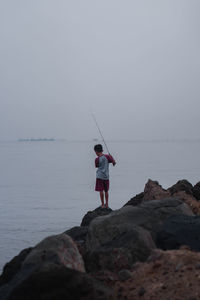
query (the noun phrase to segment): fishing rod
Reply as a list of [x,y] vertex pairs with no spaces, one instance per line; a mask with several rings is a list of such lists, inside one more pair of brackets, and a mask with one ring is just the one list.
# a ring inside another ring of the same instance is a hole
[[106,143],[101,131],[97,121],[95,117],[94,113],[92,113],[92,116],[95,123],[97,127],[102,139],[108,153],[109,155],[110,153]]

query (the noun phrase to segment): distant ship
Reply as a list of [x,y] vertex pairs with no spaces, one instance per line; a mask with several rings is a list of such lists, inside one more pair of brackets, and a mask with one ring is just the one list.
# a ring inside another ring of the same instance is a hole
[[19,142],[35,142],[46,141],[44,142],[49,141],[55,141],[55,139],[53,138],[28,138],[24,139],[18,139]]

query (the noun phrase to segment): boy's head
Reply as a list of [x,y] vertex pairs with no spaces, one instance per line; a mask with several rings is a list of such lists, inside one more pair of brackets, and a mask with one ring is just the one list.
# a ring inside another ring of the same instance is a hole
[[98,144],[94,146],[94,151],[95,151],[97,155],[102,153],[103,152],[103,148],[101,144]]

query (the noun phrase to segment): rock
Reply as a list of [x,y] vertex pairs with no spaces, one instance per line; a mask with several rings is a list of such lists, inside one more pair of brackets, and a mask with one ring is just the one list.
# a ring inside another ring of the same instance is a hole
[[2,285],[0,289],[0,300],[8,299],[7,298],[17,286],[18,286],[35,272],[37,271],[39,272],[53,267],[54,266],[59,266],[63,267],[77,270],[81,272],[85,272],[84,262],[75,244],[71,238],[65,234],[56,235],[48,237],[35,246],[26,256],[24,253],[24,260],[21,258],[19,271],[15,274],[7,284]]
[[142,203],[143,201],[144,196],[144,192],[143,192],[139,194],[138,194],[134,197],[129,200],[124,206],[130,205],[135,206],[136,206]]
[[[170,199],[156,200],[145,202],[137,206],[126,206],[108,215],[97,218],[90,224],[86,240],[86,246],[87,254],[84,258],[86,268],[89,272],[105,269],[112,271],[116,271],[123,267],[124,268],[130,269],[136,261],[145,261],[155,247],[152,237],[156,241],[157,232],[161,230],[163,222],[170,216],[173,214],[184,214],[193,215],[193,214],[189,207],[180,200],[173,198]],[[121,255],[115,254],[116,248],[120,253]]]
[[77,226],[75,227],[74,227],[64,232],[66,234],[70,236],[74,241],[78,241],[80,243],[84,243],[88,232],[88,226]]
[[[151,250],[155,248],[155,245],[149,232],[141,227],[132,225],[132,226],[124,224],[118,227],[113,228],[115,231],[115,237],[109,241],[94,249],[90,248],[87,254],[84,258],[86,269],[91,272],[108,269],[113,272],[117,272],[122,269],[131,269],[133,265],[136,261],[145,261],[151,253]],[[109,230],[112,230],[111,226]]]
[[[200,299],[200,277],[199,273],[200,257],[198,252],[192,253],[190,249],[200,251],[200,239],[198,235],[200,227],[200,202],[196,200],[200,195],[200,182],[193,187],[187,180],[180,180],[177,184],[166,190],[156,181],[148,180],[143,192],[134,197],[120,209],[115,211],[99,208],[89,212],[85,215],[80,226],[74,227],[59,235],[46,238],[32,249],[25,249],[9,263],[5,265],[3,273],[0,277],[0,300],[8,300],[41,299],[45,300],[80,299],[84,300],[95,299],[153,299],[184,299],[187,294],[189,299]],[[156,245],[164,249],[180,249],[167,251],[156,250]],[[89,273],[85,274],[85,268]]]
[[129,200],[125,205],[125,206],[129,205],[136,206],[146,201],[153,200],[160,200],[172,197],[177,198],[178,198],[184,202],[188,205],[189,205],[194,214],[200,215],[200,202],[196,200],[199,199],[200,201],[200,182],[198,183],[193,187],[191,183],[190,183],[186,180],[181,180],[167,190],[163,189],[161,185],[156,181],[153,181],[149,179],[145,186],[144,192],[137,195]]
[[111,213],[112,211],[112,209],[110,208],[103,208],[99,207],[95,209],[95,210],[87,212],[87,213],[83,218],[81,224],[81,226],[88,226],[91,222],[91,221],[97,217],[107,215]]
[[120,282],[121,281],[125,281],[131,278],[132,277],[132,273],[128,270],[127,269],[123,269],[121,270],[120,270],[118,274]]
[[181,245],[188,245],[191,250],[195,250],[200,251],[200,234],[199,236],[200,228],[200,216],[191,216],[179,215],[175,215],[170,217],[164,222],[162,229],[158,234],[157,239],[157,246],[162,249],[164,250],[173,249],[179,249]]
[[[187,204],[190,207],[194,214],[200,215],[200,202],[193,196],[194,192],[194,188],[192,186],[188,181],[184,180],[178,181],[176,185],[173,186],[167,190],[164,190],[160,184],[156,181],[153,181],[149,179],[146,185],[143,193],[137,195],[127,202],[125,205],[131,205],[136,206],[146,201],[153,200],[160,200],[172,197],[177,198],[181,200]],[[198,184],[196,187],[196,191],[199,187],[200,190],[200,183],[198,188]]]
[[180,191],[173,194],[173,197],[175,197],[181,200],[187,204],[195,215],[200,215],[200,202],[195,198],[191,195],[186,193],[185,191]]
[[140,296],[143,296],[146,292],[147,291],[143,288],[145,287],[141,287],[138,292],[139,297]]
[[156,181],[149,179],[145,186],[144,190],[145,191],[141,193],[130,199],[124,206],[129,205],[137,206],[138,205],[146,201],[157,200],[168,198],[171,196],[169,191],[166,190],[162,188],[162,186]]
[[46,238],[34,247],[33,249],[26,258],[22,264],[22,269],[26,269],[35,268],[39,267],[40,268],[44,265],[51,264],[62,265],[68,268],[77,270],[81,272],[85,272],[84,263],[80,254],[75,244],[71,238],[65,234],[56,235],[52,236]]
[[121,270],[122,269],[129,269],[132,267],[133,263],[133,259],[130,251],[126,248],[122,248],[104,247],[102,246],[92,251],[88,251],[84,258],[86,270],[89,272],[95,273],[101,271],[108,271],[115,272],[115,273]]
[[90,276],[81,272],[61,266],[54,265],[48,269],[44,269],[39,271],[36,271],[13,290],[7,300],[34,300],[38,299],[47,300],[64,300],[68,299],[73,300],[108,300],[112,299],[112,291]]
[[180,214],[193,215],[193,214],[189,207],[184,203],[180,200],[175,198],[168,198],[170,199],[156,200],[145,202],[138,206],[126,206],[118,210],[117,210],[106,216],[102,216],[101,218],[97,218],[90,224],[88,234],[86,240],[86,247],[88,251],[90,251],[118,238],[121,234],[126,232],[126,231],[134,226],[139,226],[144,229],[149,230],[154,240],[156,237],[156,233],[160,230],[163,223],[168,217],[174,214]]
[[169,188],[168,189],[168,190],[170,193],[172,195],[180,191],[185,191],[187,194],[192,195],[193,195],[193,187],[191,183],[184,179],[179,181],[176,184]]
[[193,191],[193,196],[198,200],[200,200],[200,182],[198,182],[195,186],[194,184]]
[[91,274],[92,278],[98,279],[97,280],[102,282],[104,284],[109,286],[113,284],[117,281],[119,280],[118,274],[114,272],[112,272],[108,270],[101,270]]
[[160,184],[156,181],[153,181],[149,179],[145,186],[144,193],[143,201],[155,200],[159,200],[164,199],[170,197],[170,193],[166,190],[164,190]]
[[73,239],[77,246],[79,251],[82,256],[85,255],[85,244],[86,238],[88,231],[88,226],[76,226],[64,232],[64,233],[68,235]]
[[23,250],[18,254],[20,255],[15,256],[11,261],[4,266],[2,274],[0,277],[0,286],[10,281],[17,273],[20,270],[22,263],[25,259],[32,249],[33,248],[28,248]]

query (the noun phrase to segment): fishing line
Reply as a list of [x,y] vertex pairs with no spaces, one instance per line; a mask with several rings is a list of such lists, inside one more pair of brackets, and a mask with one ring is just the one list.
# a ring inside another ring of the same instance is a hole
[[91,114],[96,125],[100,134],[104,144],[108,153],[109,155],[110,153],[106,143],[101,131],[97,121],[94,114],[95,113],[91,113]]

